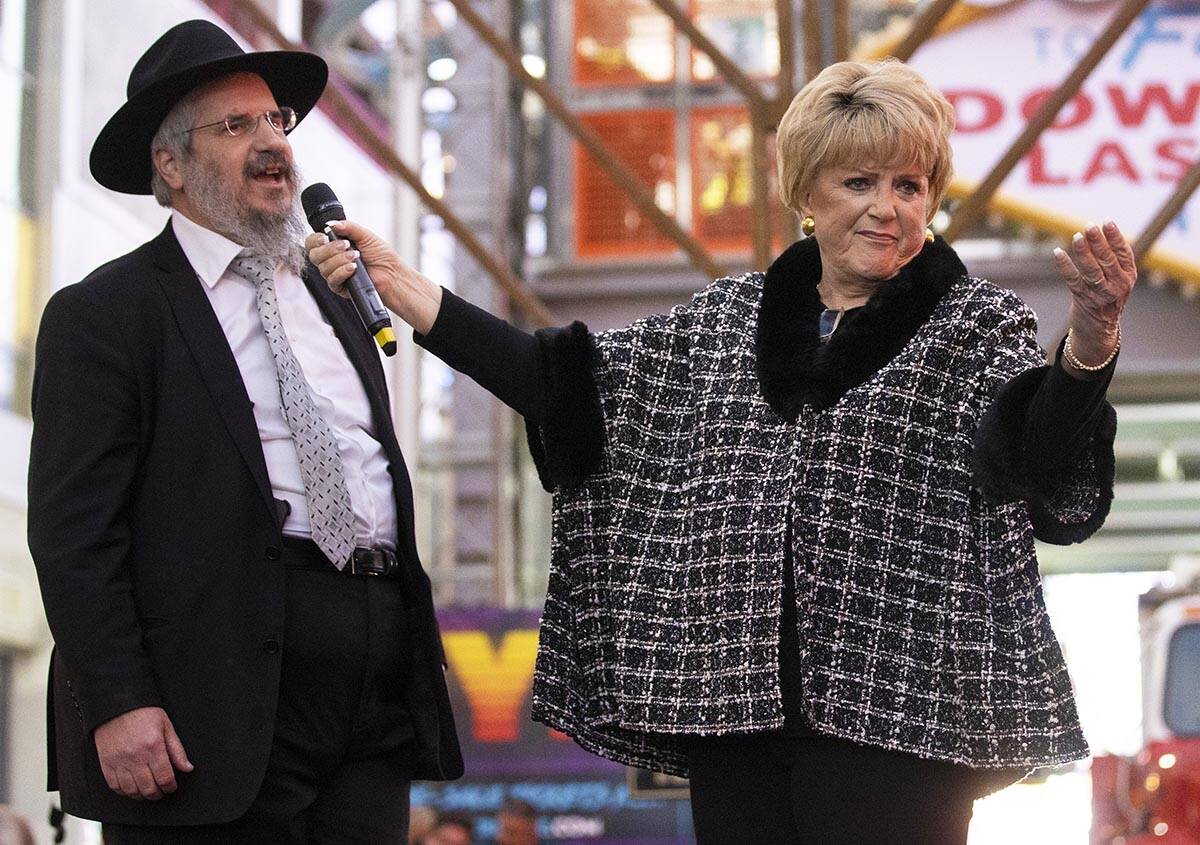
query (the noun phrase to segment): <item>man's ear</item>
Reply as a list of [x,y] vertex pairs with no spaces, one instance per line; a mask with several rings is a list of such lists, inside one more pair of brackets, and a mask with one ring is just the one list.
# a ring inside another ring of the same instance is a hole
[[181,191],[184,186],[184,179],[178,160],[172,153],[165,149],[159,149],[154,151],[152,158],[153,164],[163,180],[173,191]]

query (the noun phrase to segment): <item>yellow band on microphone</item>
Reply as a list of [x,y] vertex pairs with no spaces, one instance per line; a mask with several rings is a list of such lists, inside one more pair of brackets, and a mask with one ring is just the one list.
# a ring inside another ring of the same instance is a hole
[[374,335],[375,340],[386,355],[390,356],[395,354],[397,346],[396,336],[391,326],[384,326],[377,331]]

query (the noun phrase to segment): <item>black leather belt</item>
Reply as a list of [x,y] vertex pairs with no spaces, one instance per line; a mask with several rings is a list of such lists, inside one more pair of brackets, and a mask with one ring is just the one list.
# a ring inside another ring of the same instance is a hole
[[[389,550],[379,549],[355,548],[346,565],[340,571],[345,574],[380,577],[395,577],[399,572],[400,566],[395,554]],[[312,540],[301,538],[283,537],[283,562],[286,568],[323,571],[339,571]]]

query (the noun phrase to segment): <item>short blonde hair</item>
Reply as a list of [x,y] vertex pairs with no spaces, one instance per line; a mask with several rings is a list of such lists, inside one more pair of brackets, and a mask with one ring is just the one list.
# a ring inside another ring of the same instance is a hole
[[855,163],[863,165],[916,164],[929,178],[929,220],[936,212],[952,176],[952,156],[949,139],[955,124],[954,109],[942,94],[930,86],[918,72],[893,59],[879,62],[839,62],[824,69],[795,96],[779,124],[776,141],[780,197],[787,207],[800,214],[803,200],[818,173],[825,168]]

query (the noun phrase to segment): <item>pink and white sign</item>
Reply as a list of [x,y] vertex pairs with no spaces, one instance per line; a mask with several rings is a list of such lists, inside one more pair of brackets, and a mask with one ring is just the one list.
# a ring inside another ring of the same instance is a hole
[[[1200,156],[1200,3],[1158,1],[1134,21],[1031,151],[1000,188],[1005,198],[1083,223],[1112,216],[1131,237],[1142,231],[1169,196],[1191,163]],[[981,19],[929,40],[909,62],[943,91],[956,107],[958,126],[953,141],[957,177],[970,184],[981,181],[1048,94],[1061,83],[1115,13],[1118,3],[1063,0],[1019,0],[989,5],[989,13]],[[1198,191],[1158,240],[1150,265],[1200,283],[1200,195]]]

